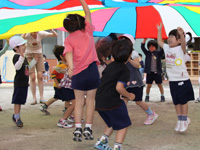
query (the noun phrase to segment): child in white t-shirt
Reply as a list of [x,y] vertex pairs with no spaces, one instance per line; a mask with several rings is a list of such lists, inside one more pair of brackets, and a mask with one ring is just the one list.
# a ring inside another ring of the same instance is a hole
[[174,103],[178,119],[175,129],[175,131],[184,132],[186,131],[191,121],[190,120],[187,116],[188,116],[188,101],[193,100],[194,100],[194,93],[192,85],[188,75],[187,68],[185,64],[186,60],[186,43],[183,29],[179,27],[178,28],[171,31],[170,32],[168,36],[168,41],[167,39],[168,44],[165,44],[162,39],[162,23],[159,25],[157,25],[158,33],[158,38],[157,36],[158,43],[164,50],[166,61],[166,69],[169,79],[169,83],[171,95]]

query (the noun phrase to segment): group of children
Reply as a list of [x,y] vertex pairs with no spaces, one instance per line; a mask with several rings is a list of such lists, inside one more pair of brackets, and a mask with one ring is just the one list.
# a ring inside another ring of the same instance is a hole
[[[76,14],[71,14],[66,17],[63,22],[64,28],[69,32],[69,36],[65,39],[64,46],[55,46],[53,52],[59,62],[52,73],[52,78],[54,81],[54,89],[55,93],[53,97],[43,104],[39,109],[46,114],[50,114],[47,110],[48,106],[59,99],[65,101],[66,110],[62,118],[60,118],[57,124],[59,127],[68,128],[74,127],[67,121],[74,110],[75,120],[75,129],[73,133],[73,141],[82,142],[82,134],[86,140],[94,140],[92,126],[94,111],[96,110],[105,123],[105,129],[102,137],[98,140],[94,146],[97,149],[112,149],[108,144],[109,138],[114,130],[117,130],[116,139],[114,146],[114,150],[121,150],[126,135],[127,129],[132,123],[128,114],[127,101],[135,101],[137,105],[141,107],[147,114],[147,118],[143,124],[150,125],[157,119],[158,115],[146,103],[142,101],[143,91],[144,84],[139,69],[140,67],[139,56],[137,52],[133,50],[134,39],[131,35],[125,34],[117,38],[112,34],[105,40],[107,44],[108,53],[103,54],[104,48],[96,51],[93,36],[93,30],[90,11],[85,0],[79,0],[85,13],[85,18]],[[183,29],[179,27],[173,30],[169,33],[168,44],[165,44],[162,39],[162,24],[157,25],[158,33],[158,44],[154,40],[147,43],[148,51],[145,47],[146,38],[142,43],[141,48],[146,56],[145,67],[145,71],[147,74],[147,88],[145,101],[149,101],[149,92],[153,81],[155,80],[161,92],[161,101],[165,101],[161,75],[161,65],[160,61],[161,55],[165,53],[167,72],[169,79],[170,90],[175,107],[178,119],[176,124],[175,131],[184,132],[187,130],[190,120],[188,117],[188,106],[187,102],[194,99],[194,93],[185,64],[186,46]],[[38,57],[36,55],[29,63],[24,55],[26,40],[19,36],[15,36],[10,39],[9,44],[16,53],[13,58],[13,63],[15,67],[16,71],[14,82],[14,91],[12,101],[14,105],[14,113],[12,118],[18,127],[23,127],[23,123],[20,116],[21,105],[25,104],[27,96],[29,77],[29,69],[33,67],[38,61]],[[86,114],[85,127],[82,128],[83,106],[86,106]],[[102,66],[102,74],[101,81],[97,66]],[[106,62],[106,58],[110,55],[113,57],[113,61]],[[157,52],[158,45],[164,49]],[[101,65],[99,62],[101,59]]]

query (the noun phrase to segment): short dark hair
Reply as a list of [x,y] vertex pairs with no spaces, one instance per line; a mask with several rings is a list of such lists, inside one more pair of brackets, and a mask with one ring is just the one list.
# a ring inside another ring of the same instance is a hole
[[176,39],[180,39],[180,36],[177,29],[174,29],[170,31],[168,35],[168,36],[172,36],[170,35],[175,36]]
[[113,43],[112,48],[112,55],[113,57],[116,62],[125,63],[128,59],[130,55],[132,52],[132,46],[128,40],[124,39],[121,39]]
[[63,24],[64,28],[68,31],[70,32],[74,32],[78,30],[85,30],[85,18],[80,15],[76,14],[70,14],[64,19]]
[[[13,47],[13,51],[16,52],[16,51]],[[19,48],[19,46],[16,46],[16,48]]]
[[147,44],[148,50],[151,45],[157,48],[156,49],[158,48],[158,43],[154,40],[150,40]]
[[59,45],[55,45],[54,50],[53,48],[53,52],[55,56],[58,60],[59,62],[61,60],[60,55],[62,55],[64,50],[64,46]]
[[142,57],[142,54],[141,53],[137,54],[141,57]]
[[43,56],[46,60],[46,55],[44,54],[43,55]]

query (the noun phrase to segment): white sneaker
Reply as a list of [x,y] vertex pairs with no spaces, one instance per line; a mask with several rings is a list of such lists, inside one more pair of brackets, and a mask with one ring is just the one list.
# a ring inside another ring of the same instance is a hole
[[187,131],[188,127],[191,122],[192,121],[188,118],[187,117],[187,121],[181,121],[180,125],[179,132],[183,132]]
[[195,100],[193,101],[196,103],[200,102],[200,97]]
[[180,124],[181,122],[182,121],[178,120],[176,126],[174,130],[178,132],[180,128]]

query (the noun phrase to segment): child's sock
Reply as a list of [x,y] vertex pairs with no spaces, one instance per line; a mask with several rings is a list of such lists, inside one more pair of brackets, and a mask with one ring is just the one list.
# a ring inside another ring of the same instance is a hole
[[17,121],[20,117],[20,114],[14,114],[15,121],[16,119]]
[[91,129],[92,128],[92,124],[88,123],[86,123],[85,126],[85,128],[89,127]]
[[80,123],[75,123],[75,127],[78,128],[82,128],[82,124]]
[[108,143],[109,136],[108,136],[104,134],[103,134],[101,138],[100,139],[101,142],[104,143]]
[[117,149],[121,149],[122,148],[122,144],[120,143],[115,143],[114,146],[114,150]]
[[182,119],[182,115],[178,115],[177,117],[179,118],[177,119],[181,121]]
[[187,121],[187,116],[182,116],[182,121]]
[[149,115],[153,115],[153,112],[150,108],[150,106],[145,112]]

